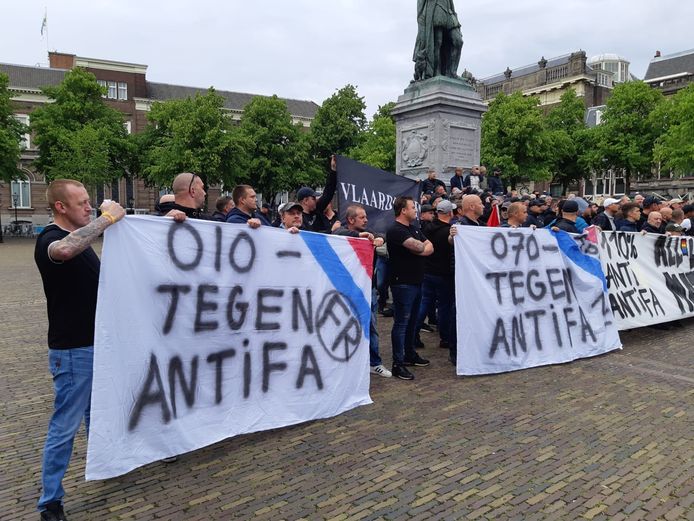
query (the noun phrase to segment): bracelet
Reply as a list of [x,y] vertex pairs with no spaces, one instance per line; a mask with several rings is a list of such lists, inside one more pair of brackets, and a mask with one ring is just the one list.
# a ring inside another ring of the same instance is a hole
[[115,217],[108,212],[102,212],[100,216],[105,217],[109,219],[111,224],[115,224],[116,220]]

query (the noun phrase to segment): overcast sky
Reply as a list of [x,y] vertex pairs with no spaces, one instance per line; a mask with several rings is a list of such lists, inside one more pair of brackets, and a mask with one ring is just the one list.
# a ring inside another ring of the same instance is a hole
[[[412,51],[416,34],[416,0],[266,0],[262,1],[156,0],[0,0],[0,62],[30,65],[47,65],[47,41],[40,33],[45,6],[48,10],[48,45],[50,49],[87,57],[148,64],[148,80],[153,81],[310,100],[320,103],[347,82],[355,85],[367,103],[369,116],[383,103],[396,100],[410,81],[413,72]],[[470,1],[455,0],[465,42],[459,72],[467,67],[478,79],[538,61],[543,56],[550,58],[582,49],[590,56],[607,52],[620,54],[631,62],[631,72],[641,79],[656,50],[669,54],[694,48],[691,25],[694,15],[694,2],[686,0],[578,0]]]

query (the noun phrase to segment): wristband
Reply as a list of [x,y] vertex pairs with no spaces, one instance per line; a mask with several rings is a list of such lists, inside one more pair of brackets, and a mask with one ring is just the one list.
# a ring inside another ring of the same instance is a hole
[[111,224],[115,224],[116,220],[115,217],[108,212],[102,212],[100,216],[105,217],[109,219]]

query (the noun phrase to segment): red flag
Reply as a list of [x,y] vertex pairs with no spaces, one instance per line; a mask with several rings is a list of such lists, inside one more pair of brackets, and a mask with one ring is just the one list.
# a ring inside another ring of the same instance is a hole
[[492,207],[492,211],[487,221],[487,226],[490,227],[497,227],[501,225],[499,214],[499,210],[497,205],[493,206]]

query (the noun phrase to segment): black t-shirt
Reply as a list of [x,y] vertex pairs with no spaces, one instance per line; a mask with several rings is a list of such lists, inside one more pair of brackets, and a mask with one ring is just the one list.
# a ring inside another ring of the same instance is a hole
[[434,248],[434,253],[425,258],[425,272],[432,275],[449,277],[453,274],[452,269],[453,246],[447,241],[450,233],[450,224],[437,220],[433,221],[426,231],[425,234],[432,244]]
[[413,238],[422,242],[426,240],[419,227],[412,225],[406,226],[396,221],[388,230],[386,236],[386,240],[390,263],[390,284],[394,285],[405,284],[417,285],[422,283],[424,274],[424,265],[425,257],[416,255],[402,245],[408,238]]
[[56,225],[48,225],[36,240],[34,258],[41,275],[47,302],[48,322],[48,347],[55,349],[63,349],[90,346],[94,345],[94,328],[100,265],[100,261],[94,250],[90,247],[75,257],[66,262],[53,262],[48,255],[48,248],[50,244],[67,236],[69,232],[60,228]]

